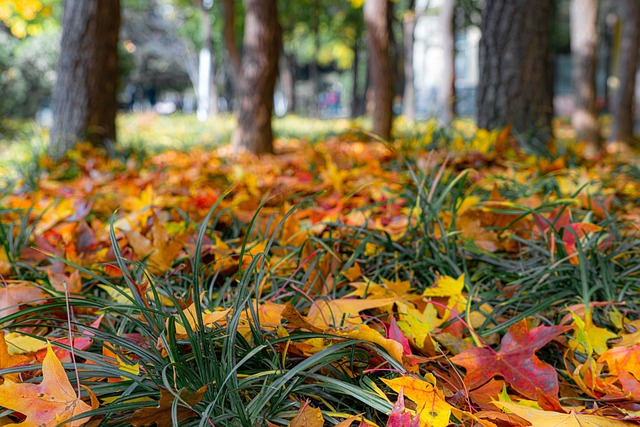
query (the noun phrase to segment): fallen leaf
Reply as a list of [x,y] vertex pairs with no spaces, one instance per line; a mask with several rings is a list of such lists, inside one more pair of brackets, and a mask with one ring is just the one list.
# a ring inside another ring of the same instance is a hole
[[512,387],[525,396],[532,399],[536,399],[536,387],[555,398],[558,393],[558,381],[555,369],[535,356],[536,351],[561,334],[571,329],[571,326],[556,326],[550,327],[540,326],[528,331],[526,320],[522,321],[512,326],[502,339],[500,351],[497,352],[488,347],[479,348],[475,347],[465,351],[451,358],[452,362],[467,369],[467,373],[463,381],[471,388],[475,388],[483,384],[496,375],[502,376]]
[[324,419],[321,410],[318,408],[314,408],[306,404],[305,404],[291,421],[288,425],[288,427],[324,427]]
[[360,312],[365,310],[382,307],[393,303],[399,299],[395,298],[385,298],[368,300],[356,299],[346,299],[324,300],[315,301],[311,307],[307,316],[307,321],[314,326],[321,328],[326,328],[331,326],[340,327],[343,323],[353,325],[363,322],[359,315]]
[[591,426],[596,427],[618,427],[635,425],[635,424],[593,415],[583,414],[573,412],[567,413],[563,413],[544,411],[509,402],[494,402],[494,405],[511,412],[530,422],[534,427],[557,427],[561,426],[566,427],[587,427]]
[[[77,397],[76,392],[71,385],[64,368],[49,344],[47,354],[42,365],[43,380],[40,384],[26,383],[16,383],[7,379],[0,387],[0,405],[18,412],[26,416],[26,420],[19,424],[8,424],[12,427],[54,427],[71,418],[91,410],[90,406]],[[63,425],[71,427],[78,427],[87,422],[90,418],[83,418]]]
[[23,304],[35,305],[43,303],[48,296],[44,291],[33,284],[29,282],[20,281],[16,283],[11,283],[4,287],[0,286],[0,318],[13,314],[19,311],[19,306]]
[[407,412],[405,408],[404,399],[404,388],[401,388],[398,393],[398,397],[387,422],[386,427],[420,427],[420,418],[416,415],[414,416],[411,412]]
[[402,389],[407,398],[411,400],[417,404],[416,412],[418,415],[422,426],[445,427],[449,424],[449,420],[451,413],[451,407],[444,399],[441,392],[429,382],[406,376],[388,380],[381,380],[393,390],[399,394]]
[[[35,359],[32,357],[21,355],[13,355],[9,353],[7,344],[5,341],[5,335],[4,331],[0,331],[0,369],[3,369],[27,364],[33,361]],[[12,374],[6,374],[3,376],[5,380],[10,380],[15,382],[19,382],[19,375],[16,373]]]
[[196,412],[188,406],[194,405],[201,401],[208,386],[204,386],[193,393],[183,389],[178,392],[172,392],[164,388],[160,388],[160,398],[156,407],[147,407],[136,410],[132,416],[125,420],[135,427],[142,427],[151,425],[155,423],[158,426],[169,426],[174,425],[174,420],[172,415],[174,399],[179,398],[176,414],[177,422],[183,421],[191,417],[196,416]]

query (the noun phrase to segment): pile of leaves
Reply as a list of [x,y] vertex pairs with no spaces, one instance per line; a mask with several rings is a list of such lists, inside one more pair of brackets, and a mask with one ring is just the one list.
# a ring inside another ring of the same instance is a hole
[[278,145],[278,156],[230,158],[214,150],[169,151],[145,158],[110,159],[91,146],[81,145],[60,164],[41,158],[36,188],[17,184],[0,195],[0,408],[0,425],[266,426],[427,426],[628,425],[637,423],[640,409],[640,240],[638,236],[640,172],[632,156],[583,158],[579,145],[558,154],[558,147],[545,147],[554,157],[542,158],[525,153],[506,129],[499,133],[480,130],[471,137],[429,133],[423,138],[388,145],[348,135],[311,145],[296,140]]

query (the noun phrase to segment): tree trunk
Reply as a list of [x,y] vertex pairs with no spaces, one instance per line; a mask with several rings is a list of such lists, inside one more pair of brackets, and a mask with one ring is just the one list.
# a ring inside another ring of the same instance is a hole
[[622,35],[621,48],[617,70],[618,86],[613,95],[612,104],[612,111],[613,119],[611,131],[611,141],[623,144],[630,144],[633,138],[635,81],[637,69],[638,55],[638,39],[640,35],[640,2],[636,0],[619,0],[617,5],[622,26]]
[[117,60],[117,47],[120,22],[120,0],[66,0],[64,4],[63,27],[60,57],[57,68],[57,78],[52,98],[52,107],[54,118],[50,139],[50,154],[55,159],[59,159],[79,140],[85,139],[98,146],[108,146],[115,142],[116,134],[115,119],[117,107],[116,97],[118,69]]
[[410,7],[404,15],[403,26],[404,73],[404,86],[402,104],[402,109],[403,115],[410,120],[415,120],[415,95],[414,72],[413,59],[414,41],[415,39],[414,34],[416,22],[416,15]]
[[232,139],[232,146],[235,153],[245,151],[257,154],[273,152],[273,136],[271,124],[275,83],[277,78],[281,31],[278,22],[276,0],[244,0],[246,13],[244,35],[244,51],[238,87],[238,123]]
[[354,59],[352,67],[352,77],[351,100],[351,118],[355,118],[359,116],[359,94],[358,90],[359,70],[359,53],[359,40],[357,35],[352,48],[354,55]]
[[391,0],[365,0],[364,7],[364,17],[367,29],[370,59],[370,72],[373,95],[373,133],[386,140],[390,140],[391,136],[392,120],[393,88],[393,72],[389,48],[390,42],[389,9]]
[[440,119],[441,126],[448,126],[455,116],[455,21],[455,16],[456,0],[445,0],[442,4],[439,17],[440,21],[442,36],[443,62],[443,69],[441,83],[438,94],[438,104],[441,108]]
[[596,84],[595,80],[596,64],[597,28],[598,0],[571,0],[570,12],[571,48],[573,64],[572,71],[575,105],[575,110],[572,117],[572,124],[576,134],[576,141],[581,142],[587,142],[595,152],[599,147],[599,132],[598,115],[596,101]]
[[516,131],[522,132],[535,130],[540,136],[551,136],[551,122],[553,111],[547,76],[549,29],[549,18],[552,4],[550,0],[487,0],[483,10],[481,27],[482,35],[479,47],[479,66],[480,70],[477,100],[478,112],[478,125],[482,128],[494,128],[511,124]]
[[241,65],[241,59],[235,41],[235,13],[234,0],[222,0],[224,25],[223,28],[223,38],[226,49],[236,74],[240,69]]
[[198,89],[198,107],[197,114],[200,121],[205,121],[208,116],[213,116],[217,114],[217,99],[218,95],[214,77],[214,59],[212,37],[212,22],[209,8],[203,2],[200,6],[200,11],[202,38],[202,46],[199,58]]
[[320,92],[320,80],[318,58],[320,50],[320,37],[319,33],[320,19],[320,13],[322,13],[319,0],[314,0],[314,11],[311,18],[311,30],[313,35],[314,45],[314,51],[312,60],[309,67],[309,76],[312,86],[313,98],[312,96],[311,116],[316,118],[320,116],[319,98]]

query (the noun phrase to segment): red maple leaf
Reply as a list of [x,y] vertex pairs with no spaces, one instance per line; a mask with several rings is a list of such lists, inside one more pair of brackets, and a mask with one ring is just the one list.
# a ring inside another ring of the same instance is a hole
[[456,364],[466,368],[467,374],[464,379],[465,383],[472,389],[480,386],[495,376],[500,375],[516,390],[525,396],[532,399],[536,399],[536,387],[544,393],[555,397],[558,393],[558,384],[557,373],[553,367],[538,359],[535,352],[559,335],[569,330],[572,326],[540,326],[528,331],[526,320],[522,321],[512,326],[502,339],[500,351],[496,352],[489,347],[469,349],[455,356],[451,360]]

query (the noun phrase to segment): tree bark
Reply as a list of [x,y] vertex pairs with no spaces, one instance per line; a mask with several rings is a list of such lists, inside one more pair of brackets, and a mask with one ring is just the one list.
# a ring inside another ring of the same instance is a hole
[[482,128],[495,128],[510,124],[517,132],[535,131],[542,136],[550,136],[553,110],[548,83],[547,75],[549,31],[549,18],[552,4],[550,0],[487,0],[482,15],[479,65],[480,69],[477,103],[478,111],[478,125]]
[[273,152],[273,136],[271,124],[275,83],[278,73],[278,63],[281,33],[277,16],[277,5],[276,0],[244,0],[246,14],[244,36],[244,51],[238,87],[238,124],[232,139],[232,146],[235,153],[246,151],[257,154]]
[[359,70],[359,47],[358,45],[359,41],[357,35],[352,48],[354,55],[354,59],[352,67],[352,77],[351,100],[351,118],[355,118],[359,116],[359,94],[358,90]]
[[403,115],[410,120],[415,120],[415,93],[414,74],[413,59],[414,41],[415,39],[414,34],[416,22],[416,17],[412,8],[409,8],[404,15],[403,26],[404,73],[404,86],[402,104],[402,109]]
[[223,38],[226,49],[236,74],[240,69],[241,65],[241,58],[236,45],[235,38],[235,15],[234,0],[222,0],[224,24],[223,29]]
[[440,124],[443,126],[448,126],[455,116],[455,29],[454,22],[455,16],[456,0],[444,0],[439,15],[442,35],[443,63],[443,70],[440,88],[438,94],[438,103],[441,109],[440,118]]
[[115,118],[117,107],[116,97],[118,69],[117,60],[117,47],[120,22],[120,0],[66,0],[64,4],[63,27],[60,57],[57,68],[57,78],[52,97],[52,106],[54,121],[50,137],[50,155],[55,159],[59,159],[79,140],[85,139],[98,146],[107,146],[115,142],[116,134]]
[[638,55],[638,39],[640,35],[640,2],[636,0],[619,0],[617,5],[622,26],[622,36],[620,56],[617,71],[618,86],[612,98],[612,112],[613,118],[611,132],[611,141],[623,144],[630,144],[633,138],[635,81],[637,69]]
[[367,29],[370,61],[370,72],[373,95],[373,133],[386,140],[390,140],[391,136],[392,120],[393,88],[394,77],[389,48],[390,44],[390,35],[389,16],[390,0],[365,0],[364,7],[364,17]]
[[587,142],[593,150],[600,149],[598,115],[596,101],[596,84],[595,80],[596,64],[597,30],[598,0],[571,0],[570,12],[571,48],[573,64],[572,70],[573,86],[575,101],[575,110],[572,116],[572,124],[576,134],[576,141],[581,142]]

